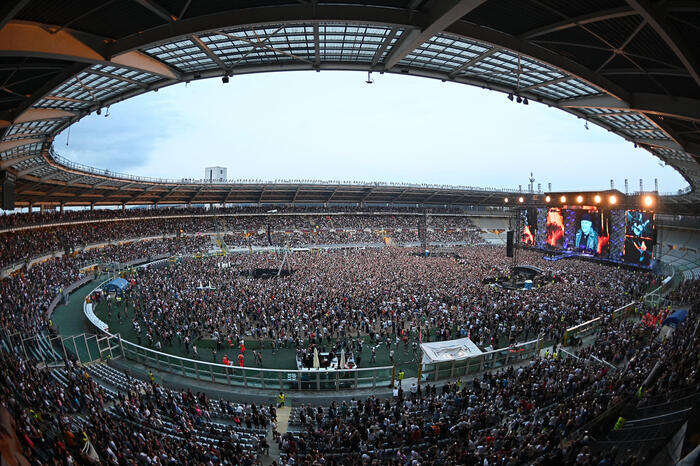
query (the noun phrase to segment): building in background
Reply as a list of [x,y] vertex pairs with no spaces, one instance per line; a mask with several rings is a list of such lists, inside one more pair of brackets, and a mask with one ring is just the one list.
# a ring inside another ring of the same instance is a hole
[[209,181],[213,181],[222,182],[227,180],[227,168],[223,167],[216,166],[214,167],[205,167],[205,179]]

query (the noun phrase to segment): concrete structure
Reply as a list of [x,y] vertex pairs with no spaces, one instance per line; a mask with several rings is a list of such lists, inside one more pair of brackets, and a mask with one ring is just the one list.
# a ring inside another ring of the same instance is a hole
[[218,166],[212,167],[205,167],[205,173],[204,180],[211,182],[225,182],[227,179],[227,168]]

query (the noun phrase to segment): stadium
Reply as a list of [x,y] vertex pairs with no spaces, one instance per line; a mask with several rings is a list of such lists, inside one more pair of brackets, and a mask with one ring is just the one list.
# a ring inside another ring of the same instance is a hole
[[[4,464],[481,465],[689,465],[698,463],[698,309],[700,302],[700,3],[680,0],[374,0],[341,2],[314,0],[197,1],[187,0],[7,0],[0,5],[0,182],[3,190],[0,217],[0,364],[2,368],[0,453]],[[142,176],[82,164],[59,154],[57,138],[90,117],[162,89],[214,78],[225,85],[239,76],[279,72],[353,71],[366,76],[397,75],[471,86],[496,93],[515,104],[549,107],[548,112],[599,127],[675,170],[688,186],[668,193],[639,187],[588,189],[583,170],[580,189],[554,190],[534,182],[515,188],[402,182],[378,172],[381,182],[209,177],[171,179]]]

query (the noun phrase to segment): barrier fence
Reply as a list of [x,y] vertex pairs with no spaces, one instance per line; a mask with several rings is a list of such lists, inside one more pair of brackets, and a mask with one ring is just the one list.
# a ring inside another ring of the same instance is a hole
[[161,371],[212,383],[221,383],[226,385],[265,389],[286,390],[336,390],[385,387],[393,385],[395,371],[393,366],[389,366],[336,370],[313,369],[293,370],[233,366],[191,359],[153,350],[122,339],[118,334],[109,337],[118,339],[121,353],[125,358]]
[[538,339],[483,353],[462,359],[429,364],[419,364],[419,378],[420,382],[434,382],[440,380],[465,376],[489,370],[496,369],[521,362],[537,356],[542,346],[542,340]]
[[121,357],[121,350],[118,344],[118,340],[113,339],[106,335],[82,334],[70,336],[48,335],[44,333],[40,333],[28,336],[17,333],[11,334],[3,329],[1,341],[6,350],[22,355],[27,359],[32,359],[39,363],[50,365],[62,364],[65,360],[70,359],[86,363],[113,358]]

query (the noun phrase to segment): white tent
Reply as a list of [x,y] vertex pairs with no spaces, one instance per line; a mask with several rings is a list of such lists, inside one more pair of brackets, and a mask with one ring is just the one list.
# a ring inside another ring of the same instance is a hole
[[442,362],[457,360],[461,360],[483,353],[470,338],[462,338],[460,339],[426,343],[421,343],[421,347],[423,355],[422,360],[422,364],[432,364]]

